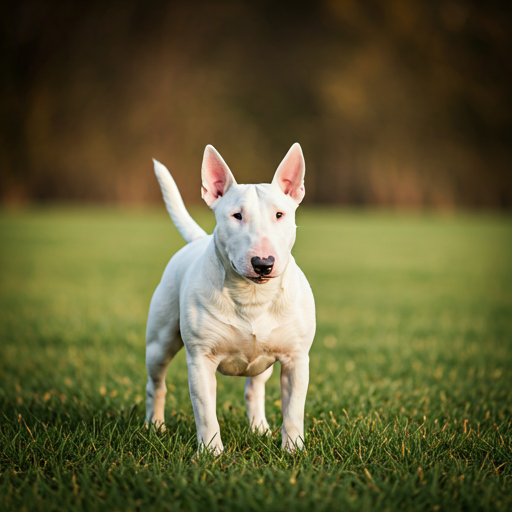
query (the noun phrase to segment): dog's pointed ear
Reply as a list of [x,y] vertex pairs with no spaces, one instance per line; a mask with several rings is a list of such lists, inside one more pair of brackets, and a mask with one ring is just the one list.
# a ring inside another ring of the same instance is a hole
[[305,169],[305,162],[301,147],[298,143],[293,144],[276,171],[273,179],[272,184],[277,184],[284,194],[288,195],[298,204],[303,200],[305,193],[304,183]]
[[210,208],[220,196],[221,197],[227,192],[231,185],[237,184],[229,168],[219,153],[211,145],[207,145],[205,149],[202,165],[202,197]]

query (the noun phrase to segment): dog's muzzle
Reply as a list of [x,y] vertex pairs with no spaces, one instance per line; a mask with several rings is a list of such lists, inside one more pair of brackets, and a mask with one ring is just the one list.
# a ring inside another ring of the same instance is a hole
[[252,276],[240,273],[232,261],[230,261],[233,270],[246,279],[258,284],[262,284],[266,283],[275,276],[270,276],[271,271],[272,273],[274,259],[271,255],[269,258],[263,258],[253,257],[251,261],[254,270],[257,276]]

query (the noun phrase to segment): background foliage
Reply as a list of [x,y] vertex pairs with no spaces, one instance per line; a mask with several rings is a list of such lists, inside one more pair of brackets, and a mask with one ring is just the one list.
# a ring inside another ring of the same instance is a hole
[[512,59],[512,6],[511,2],[464,0],[385,1],[324,0],[299,4],[290,1],[180,0],[144,2],[140,0],[69,2],[58,0],[5,0],[0,19],[0,53],[3,71],[0,76],[0,199],[11,202],[40,200],[144,202],[159,200],[157,184],[149,176],[152,156],[168,164],[186,199],[199,200],[199,173],[202,151],[207,143],[215,144],[241,182],[267,181],[292,143],[298,140],[304,148],[308,169],[306,201],[326,203],[397,205],[440,207],[509,207],[512,203]]

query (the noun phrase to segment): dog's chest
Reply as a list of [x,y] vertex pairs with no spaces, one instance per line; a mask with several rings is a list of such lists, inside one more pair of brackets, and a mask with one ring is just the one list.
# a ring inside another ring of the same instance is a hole
[[213,351],[219,363],[218,369],[223,375],[246,376],[254,376],[263,372],[276,361],[278,354],[286,350],[287,339],[280,335],[281,325],[277,318],[267,312],[251,317],[238,317],[236,322],[230,322],[229,334],[219,341]]
[[242,293],[235,288],[224,287],[222,292],[198,293],[182,301],[182,313],[180,326],[184,343],[191,352],[198,350],[214,362],[221,374],[237,376],[252,376],[260,374],[275,362],[297,351],[307,334],[305,327],[309,320],[296,296],[286,292],[277,282],[272,289],[268,284],[263,290],[257,289],[257,296]]

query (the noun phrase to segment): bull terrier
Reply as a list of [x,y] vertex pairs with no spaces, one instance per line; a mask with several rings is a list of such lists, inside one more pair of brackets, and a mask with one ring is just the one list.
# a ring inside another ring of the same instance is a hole
[[146,421],[164,429],[164,411],[166,391],[165,376],[169,364],[178,351],[185,345],[190,395],[196,424],[199,450],[210,449],[216,456],[224,450],[216,410],[216,370],[225,375],[247,377],[244,395],[251,429],[263,434],[270,430],[265,415],[265,383],[271,375],[275,361],[281,363],[282,447],[290,452],[304,445],[304,412],[309,376],[309,352],[315,333],[315,304],[310,284],[290,253],[296,238],[295,211],[304,196],[305,164],[300,144],[294,143],[279,166],[271,184],[237,184],[225,161],[210,144],[206,147],[202,164],[202,197],[215,214],[216,226],[212,235],[208,235],[187,212],[174,180],[164,165],[154,159],[154,167],[168,212],[187,244],[172,257],[152,298],[149,310],[146,338],[146,362],[148,377],[146,392]]

